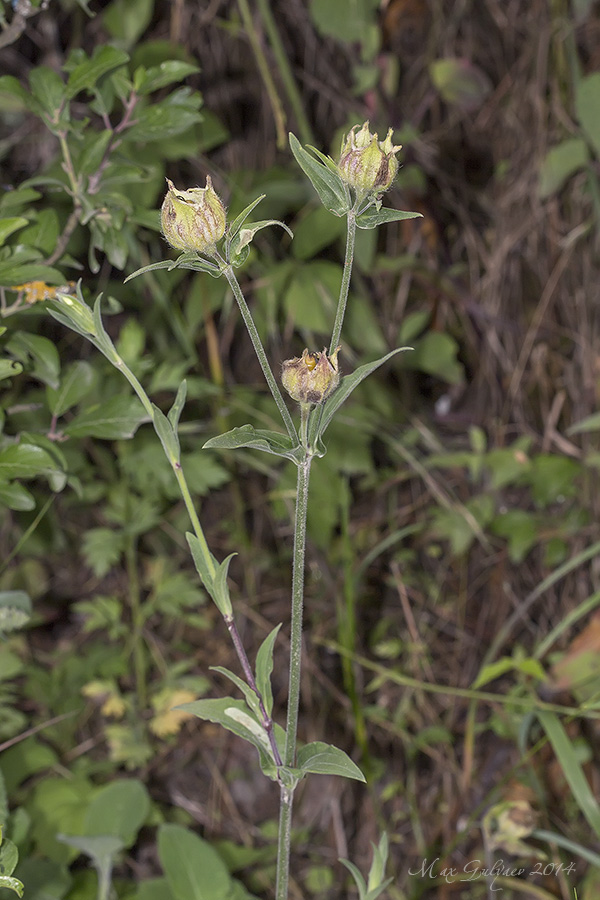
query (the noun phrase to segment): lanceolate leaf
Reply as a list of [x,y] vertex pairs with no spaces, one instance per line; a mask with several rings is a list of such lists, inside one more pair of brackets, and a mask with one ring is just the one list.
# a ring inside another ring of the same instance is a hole
[[220,273],[218,266],[210,261],[204,259],[194,252],[187,252],[176,259],[178,260],[165,260],[145,266],[137,270],[125,278],[125,283],[143,274],[153,271],[164,269],[170,271],[177,268],[182,268],[197,271],[202,271],[207,272],[217,278]]
[[256,663],[256,682],[257,688],[262,698],[267,714],[271,716],[273,704],[273,699],[271,683],[271,676],[273,669],[273,651],[275,640],[282,625],[277,625],[262,643],[257,654]]
[[314,157],[304,149],[294,135],[290,133],[289,138],[291,150],[298,163],[310,180],[326,208],[339,217],[349,211],[351,204],[343,182],[338,173],[333,171]]
[[285,435],[276,432],[264,430],[257,430],[250,424],[232,429],[228,432],[210,439],[203,445],[203,449],[236,449],[245,447],[259,450],[279,456],[295,459],[295,451],[289,438]]
[[321,438],[337,410],[345,401],[352,392],[365,378],[398,353],[412,349],[408,346],[394,350],[379,359],[361,366],[351,374],[342,378],[340,385],[330,398],[325,402],[321,417],[312,415],[311,420],[311,443],[315,443],[317,436]]
[[337,775],[365,782],[365,777],[359,768],[344,751],[323,742],[313,742],[304,746],[298,751],[297,766],[304,773]]
[[381,224],[418,217],[422,217],[422,214],[417,212],[405,211],[386,208],[379,209],[371,208],[357,217],[356,222],[357,226],[364,230],[374,229]]

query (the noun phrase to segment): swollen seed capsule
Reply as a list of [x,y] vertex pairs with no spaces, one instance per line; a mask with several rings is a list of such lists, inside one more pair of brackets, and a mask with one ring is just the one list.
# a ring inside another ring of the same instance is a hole
[[184,251],[213,252],[216,244],[224,235],[226,223],[226,212],[223,204],[213,188],[211,180],[207,175],[205,188],[194,188],[184,191],[178,191],[171,181],[167,179],[168,189],[161,208],[161,223],[163,234],[173,248]]
[[339,348],[329,357],[326,351],[309,353],[308,348],[303,351],[302,357],[284,361],[282,368],[282,383],[285,389],[293,399],[300,403],[319,404],[329,397],[338,386],[340,378],[337,359]]

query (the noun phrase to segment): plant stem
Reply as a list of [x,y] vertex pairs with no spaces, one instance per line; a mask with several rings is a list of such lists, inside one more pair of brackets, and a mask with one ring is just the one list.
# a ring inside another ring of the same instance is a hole
[[347,238],[345,259],[340,293],[332,335],[329,352],[330,357],[336,351],[339,345],[345,312],[350,284],[352,267],[353,263],[356,232],[356,214],[354,208],[347,213]]
[[[307,451],[304,459],[298,467],[293,557],[289,681],[284,764],[291,767],[295,765],[301,677],[302,630],[307,513],[309,480],[312,455]],[[276,900],[287,900],[288,892],[291,837],[291,823],[294,788],[281,784],[279,826],[276,889]]]
[[251,314],[231,265],[228,265],[223,271],[233,292],[267,383],[281,415],[289,436],[294,446],[298,444],[299,438],[293,421],[274,376],[265,351]]
[[307,453],[305,458],[298,468],[293,556],[290,649],[289,686],[284,762],[286,766],[294,766],[295,762],[301,677],[302,626],[303,610],[304,580],[306,536],[306,526],[310,469],[312,457]]
[[288,896],[289,870],[291,842],[291,829],[293,798],[293,790],[282,785],[281,790],[278,841],[277,869],[276,884],[276,900],[287,900]]

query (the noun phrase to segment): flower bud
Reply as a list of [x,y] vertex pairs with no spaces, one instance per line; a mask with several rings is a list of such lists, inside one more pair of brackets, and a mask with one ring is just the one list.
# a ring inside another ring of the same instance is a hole
[[161,225],[164,236],[173,248],[184,251],[212,252],[216,244],[224,235],[226,223],[226,214],[224,206],[212,186],[211,178],[207,176],[205,188],[194,188],[184,191],[177,191],[172,182],[167,178],[168,190],[161,208]]
[[401,149],[401,145],[394,146],[391,139],[393,129],[390,128],[384,141],[379,141],[377,133],[373,134],[369,131],[369,123],[365,122],[360,130],[355,133],[358,126],[354,126],[345,138],[342,148],[338,169],[341,177],[349,186],[362,193],[382,193],[390,187],[398,171],[399,165],[395,155]]
[[319,404],[329,397],[337,387],[340,379],[337,359],[339,348],[329,357],[325,349],[321,352],[311,353],[306,348],[303,352],[302,357],[284,361],[282,368],[282,384],[293,399],[300,403]]

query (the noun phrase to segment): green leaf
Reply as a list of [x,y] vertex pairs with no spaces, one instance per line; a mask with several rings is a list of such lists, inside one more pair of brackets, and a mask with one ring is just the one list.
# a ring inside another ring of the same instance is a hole
[[367,230],[376,228],[378,225],[418,217],[422,217],[422,213],[398,210],[387,208],[383,208],[379,210],[373,208],[366,211],[356,218],[356,223],[359,228]]
[[53,118],[58,111],[66,98],[65,84],[57,72],[45,66],[39,66],[31,71],[29,77],[30,87],[33,95],[44,111]]
[[596,155],[600,156],[600,73],[596,72],[581,79],[576,87],[575,100],[575,105],[579,121],[582,127],[594,148]]
[[58,387],[59,380],[60,364],[58,352],[54,344],[47,338],[25,332],[16,332],[7,344],[6,349],[11,355],[15,357],[22,363],[27,364],[30,359],[33,363],[30,374],[52,388]]
[[223,616],[231,617],[232,613],[232,607],[227,580],[229,566],[233,558],[238,553],[232,553],[218,565],[211,588],[208,590],[212,598]]
[[32,99],[29,93],[18,80],[13,76],[5,75],[0,77],[0,110],[2,113],[17,112],[21,112],[32,107]]
[[92,799],[87,809],[84,822],[85,835],[108,835],[118,838],[122,847],[129,848],[134,844],[139,831],[148,817],[151,807],[148,792],[142,782],[136,779],[117,779],[104,786]]
[[600,412],[597,412],[583,419],[576,423],[567,430],[567,434],[571,435],[573,434],[586,433],[598,430],[600,430]]
[[581,767],[577,752],[559,719],[554,713],[538,710],[536,714],[549,739],[562,770],[565,779],[571,788],[576,803],[597,837],[600,838],[600,808],[588,781]]
[[16,231],[22,228],[28,224],[28,220],[22,217],[9,217],[0,219],[0,245],[2,245],[9,236]]
[[122,41],[128,46],[134,45],[145,31],[151,21],[154,10],[155,0],[114,0],[103,14],[103,23],[113,37]]
[[461,58],[445,58],[432,61],[429,66],[429,71],[432,82],[442,98],[448,103],[456,105],[465,110],[473,110],[480,106],[484,99],[491,91],[491,84],[487,75],[477,66],[467,59]]
[[183,254],[176,260],[165,260],[145,266],[137,270],[126,278],[124,282],[125,283],[147,272],[165,269],[169,271],[179,268],[207,272],[214,277],[220,276],[220,271],[217,265],[201,258],[196,252],[191,251]]
[[107,574],[110,569],[118,563],[125,548],[125,536],[123,532],[104,527],[100,527],[87,530],[84,536],[82,549],[86,562],[92,569],[95,575],[100,578]]
[[229,900],[232,888],[232,880],[225,864],[212,846],[188,829],[174,824],[165,824],[160,826],[158,834],[158,855],[172,893],[174,900]]
[[364,782],[367,781],[359,768],[344,751],[326,743],[318,741],[305,745],[298,751],[297,762],[297,767],[305,773],[336,775]]
[[342,378],[339,386],[330,398],[324,403],[322,415],[311,415],[311,443],[314,443],[317,437],[322,438],[336,411],[341,406],[354,390],[365,378],[398,353],[413,349],[408,346],[396,349],[376,360],[359,367],[352,374]]
[[20,484],[16,482],[8,483],[0,482],[0,503],[10,509],[20,511],[28,511],[34,509],[36,504],[34,498],[30,492]]
[[[4,633],[15,630],[22,627],[28,622],[31,616],[31,600],[28,594],[23,591],[0,591],[0,633]],[[11,872],[4,874],[12,874],[12,869]]]
[[56,389],[48,387],[46,393],[49,409],[53,416],[60,417],[67,411],[78,404],[92,388],[96,379],[96,373],[92,366],[87,362],[80,360],[71,364],[64,372]]
[[336,216],[342,216],[350,210],[351,206],[348,192],[339,174],[333,172],[330,168],[314,158],[303,148],[295,136],[290,133],[289,140],[292,152],[298,163],[312,183],[324,206]]
[[59,834],[58,838],[61,842],[73,847],[89,857],[99,866],[104,866],[107,860],[111,860],[124,848],[124,844],[120,838],[109,835],[88,836],[70,835]]
[[203,449],[235,449],[246,447],[263,451],[275,455],[295,459],[295,450],[290,439],[285,435],[271,431],[255,429],[251,424],[235,428],[228,432],[210,439],[203,445]]
[[0,876],[0,888],[4,888],[12,890],[21,898],[23,897],[24,887],[23,883],[16,878],[4,876]]
[[184,407],[187,394],[187,383],[185,379],[180,383],[175,400],[167,416],[170,423],[174,431],[177,433],[180,417]]
[[64,434],[70,437],[77,438],[89,436],[107,440],[126,439],[132,438],[142,422],[148,421],[148,416],[136,397],[116,396],[103,403],[97,403],[77,415],[64,429]]
[[127,132],[128,140],[144,143],[163,140],[183,133],[196,124],[202,121],[202,115],[196,110],[187,108],[181,105],[169,105],[165,100],[140,111],[136,116],[136,123]]
[[78,283],[76,296],[66,293],[57,292],[56,300],[51,301],[50,314],[67,327],[86,337],[96,334],[92,311],[83,299],[80,283]]
[[201,719],[216,723],[250,743],[258,749],[260,753],[270,759],[272,753],[267,734],[262,726],[249,712],[245,701],[227,697],[215,699],[203,699],[183,704],[177,707],[196,716]]
[[43,281],[49,284],[64,284],[64,277],[58,269],[40,263],[30,262],[21,262],[22,255],[15,253],[0,264],[0,284],[8,287],[18,284],[35,281]]
[[375,24],[375,5],[369,0],[311,0],[310,5],[311,17],[318,31],[323,35],[332,37],[337,41],[343,41],[347,43],[361,42],[365,39],[370,27]]
[[261,230],[272,225],[280,225],[293,239],[293,233],[286,224],[278,220],[270,219],[272,220],[265,220],[254,223],[245,228],[241,228],[231,242],[230,249],[231,256],[233,259],[247,246],[252,242],[256,233]]
[[0,360],[0,381],[18,375],[24,370],[20,363],[10,360]]
[[92,57],[80,63],[71,71],[66,88],[67,97],[71,99],[84,90],[91,91],[102,77],[115,69],[128,63],[129,57],[127,53],[109,45],[101,45],[95,49]]
[[538,192],[540,198],[545,199],[558,192],[572,175],[586,165],[589,160],[589,153],[586,143],[580,138],[574,138],[563,141],[549,150],[541,164],[539,175]]
[[152,404],[153,414],[153,423],[156,433],[159,438],[168,459],[173,466],[180,462],[180,446],[178,437],[174,429],[169,420],[155,404]]
[[[186,537],[194,563],[203,584],[208,592],[213,596],[214,584],[214,575],[209,568],[202,545],[197,536],[187,531]],[[210,551],[207,550],[213,565],[215,572],[219,566],[217,561]]]
[[332,217],[324,207],[320,206],[308,211],[294,226],[294,238],[292,249],[294,257],[303,260],[311,259],[320,251],[331,244],[346,233],[346,224],[343,219]]
[[526,510],[513,509],[502,513],[495,517],[491,524],[491,532],[508,540],[508,552],[509,558],[513,564],[520,564],[540,538],[540,527],[534,515]]
[[415,342],[414,352],[407,362],[410,368],[428,373],[446,381],[451,384],[460,384],[464,378],[463,366],[457,361],[458,347],[457,342],[451,335],[436,331],[430,331],[422,338]]
[[54,459],[42,448],[33,444],[21,443],[9,445],[0,451],[0,480],[9,480],[15,478],[31,479],[41,476],[48,478],[63,474],[62,470],[58,467]]
[[19,856],[17,847],[11,840],[2,838],[2,827],[0,824],[0,872],[6,876],[11,876],[17,865]]
[[273,651],[275,640],[282,625],[277,625],[270,633],[261,644],[256,659],[256,683],[258,691],[262,698],[267,714],[271,716],[273,705],[273,698],[271,682],[271,677],[273,669]]
[[240,691],[243,695],[249,708],[257,717],[261,715],[260,707],[258,698],[256,694],[248,684],[241,678],[230,670],[225,667],[219,666],[211,666],[210,669],[223,675],[229,679]]
[[198,73],[201,69],[197,66],[180,60],[165,60],[160,65],[145,69],[139,66],[134,75],[134,86],[137,93],[141,95],[145,95],[164,87],[176,81],[180,81],[192,74]]
[[133,896],[132,900],[175,900],[169,886],[168,882],[166,878],[154,878],[145,880],[138,884],[137,891]]
[[262,194],[246,207],[234,220],[229,227],[229,232],[230,239],[233,239],[237,234],[245,221],[253,210],[267,195]]

